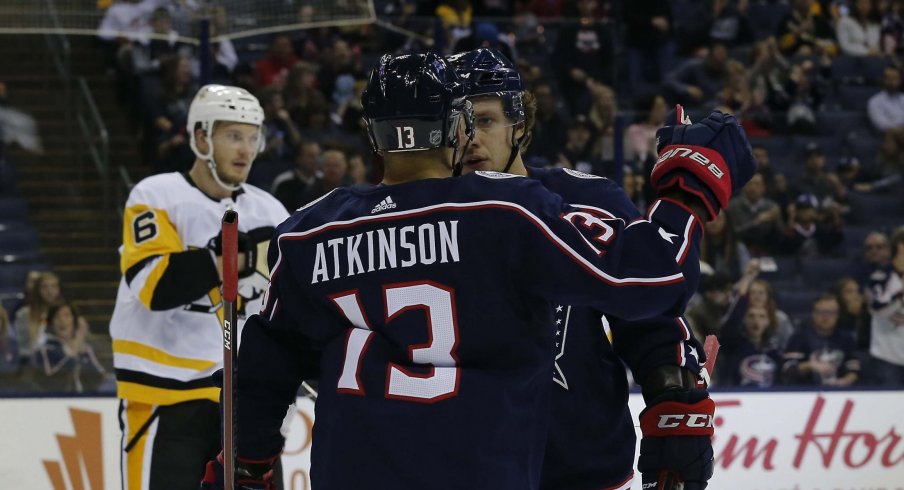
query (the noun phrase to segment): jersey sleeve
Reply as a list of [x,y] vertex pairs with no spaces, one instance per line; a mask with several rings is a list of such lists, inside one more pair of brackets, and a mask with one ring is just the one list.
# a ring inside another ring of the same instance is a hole
[[628,223],[619,219],[604,219],[580,209],[566,205],[558,195],[549,192],[536,183],[525,183],[521,193],[530,207],[515,210],[521,215],[521,229],[513,231],[529,243],[515,248],[512,253],[523,265],[524,285],[541,297],[569,304],[591,306],[606,314],[626,320],[638,320],[662,315],[675,316],[680,314],[694,291],[699,273],[699,262],[687,257],[699,254],[701,227],[691,211],[679,203],[667,200],[656,201],[645,218]]
[[[683,317],[662,315],[635,321],[628,321],[612,315],[606,315],[612,334],[613,350],[627,364],[638,382],[642,382],[650,371],[662,365],[675,365],[687,368],[693,372],[699,372],[700,364],[705,361],[704,351]],[[565,169],[533,171],[545,187],[560,194],[573,208],[602,217],[621,219],[626,225],[643,217],[621,188],[612,180]],[[696,265],[699,260],[698,247],[688,247],[682,259]],[[686,285],[691,291],[695,288],[688,280],[688,274],[683,271]]]
[[241,457],[254,460],[268,459],[281,451],[284,441],[280,428],[289,405],[295,402],[296,394],[302,381],[318,377],[320,354],[313,341],[301,333],[298,325],[318,322],[316,309],[296,284],[286,262],[281,260],[277,233],[271,242],[268,257],[271,273],[270,283],[261,313],[250,316],[243,327],[238,360],[238,418],[242,427],[237,433],[237,446]]
[[204,295],[219,284],[220,280],[211,252],[206,249],[186,250],[178,231],[172,222],[165,207],[155,203],[153,192],[138,185],[131,193],[124,211],[123,224],[123,243],[120,262],[121,271],[130,289],[146,308],[153,310],[171,309],[190,302]]

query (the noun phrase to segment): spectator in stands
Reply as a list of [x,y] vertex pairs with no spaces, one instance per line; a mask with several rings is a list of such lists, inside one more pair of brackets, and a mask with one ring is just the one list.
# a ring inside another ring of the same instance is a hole
[[891,131],[904,131],[904,96],[901,92],[901,74],[899,68],[893,66],[889,66],[884,69],[883,90],[878,92],[869,99],[867,106],[868,115],[873,126],[878,130],[884,133]]
[[345,155],[341,150],[332,149],[324,152],[321,158],[320,167],[320,173],[315,179],[313,183],[305,189],[300,199],[301,205],[304,205],[319,198],[332,190],[349,184],[348,169],[348,163]]
[[761,306],[749,306],[744,314],[741,322],[729,321],[724,325],[720,339],[723,354],[719,358],[721,366],[716,372],[720,384],[728,386],[740,386],[764,388],[771,387],[779,383],[783,358],[783,354],[774,337],[776,325],[766,309]]
[[340,39],[336,39],[329,48],[321,53],[318,76],[318,87],[323,95],[332,105],[333,110],[342,103],[343,91],[348,93],[347,96],[360,94],[350,94],[356,80],[366,78],[354,51],[347,41]]
[[321,107],[327,104],[326,99],[317,87],[317,75],[319,67],[315,64],[304,61],[300,61],[290,69],[285,89],[283,92],[286,108],[297,126],[307,119],[307,113],[312,105]]
[[213,6],[213,16],[210,25],[210,30],[209,35],[211,39],[210,47],[212,60],[214,61],[211,71],[211,78],[214,83],[230,84],[235,70],[239,62],[238,55],[231,40],[227,38],[218,38],[218,34],[226,32],[228,23],[226,10],[224,6]]
[[605,169],[599,154],[594,152],[595,127],[585,115],[577,114],[568,126],[565,144],[559,153],[555,166],[572,169],[591,174],[604,175]]
[[732,282],[730,276],[718,272],[711,275],[702,276],[699,288],[700,297],[687,308],[686,315],[696,338],[702,339],[711,334],[719,335],[723,318],[728,311],[731,302]]
[[901,183],[904,178],[904,127],[889,130],[885,132],[881,148],[876,159],[871,180],[864,179],[855,189],[861,192],[892,192],[901,190]]
[[751,44],[754,40],[754,33],[747,13],[749,5],[749,0],[713,0],[712,5],[712,20],[709,31],[710,41],[723,43],[729,46],[742,46]]
[[470,0],[444,0],[436,7],[435,14],[437,18],[437,23],[434,34],[434,49],[438,52],[448,54],[458,40],[471,35],[473,8]]
[[190,62],[184,57],[166,59],[161,66],[160,85],[145,104],[145,111],[148,115],[149,125],[144,136],[152,145],[155,173],[174,171],[187,171],[192,159],[192,153],[189,147],[186,129],[188,108],[195,93],[195,81],[192,76]]
[[555,55],[552,60],[555,65],[561,91],[569,95],[565,99],[569,103],[572,113],[584,112],[592,103],[593,96],[591,89],[593,84],[601,84],[611,85],[614,80],[613,73],[614,43],[610,29],[594,15],[598,5],[597,0],[576,0],[578,22],[570,22],[561,26],[555,48]]
[[735,230],[728,213],[720,213],[717,217],[704,225],[704,238],[701,250],[701,272],[705,269],[710,273],[723,273],[729,275],[733,280],[740,277],[750,259],[747,247],[738,240]]
[[284,86],[290,69],[299,61],[295,54],[291,39],[285,34],[278,34],[273,37],[268,51],[264,58],[258,61],[255,66],[258,76],[258,82],[261,87],[266,87],[274,85],[281,89]]
[[892,0],[886,3],[886,7],[882,13],[881,28],[881,47],[882,53],[888,56],[901,56],[904,52],[904,0]]
[[792,9],[782,20],[777,27],[776,36],[779,41],[779,48],[787,55],[811,56],[824,53],[834,55],[837,49],[834,43],[834,32],[828,19],[817,0],[792,0]]
[[47,320],[48,329],[45,341],[36,352],[35,364],[42,370],[45,377],[41,378],[37,383],[48,390],[80,392],[93,391],[100,384],[106,373],[96,356],[89,340],[89,331],[87,323],[79,322],[79,315],[73,306],[65,301],[50,308],[47,313]]
[[783,211],[793,201],[788,188],[788,183],[784,174],[775,171],[774,167],[772,166],[769,151],[766,147],[754,145],[752,149],[754,157],[757,162],[757,171],[762,175],[766,191],[766,197],[775,202]]
[[135,40],[120,51],[121,60],[129,71],[138,75],[158,72],[162,62],[169,58],[181,56],[188,58],[192,55],[191,46],[178,40],[179,35],[172,27],[172,18],[169,10],[164,7],[158,7],[151,13],[149,26],[138,33]]
[[801,384],[844,387],[852,385],[859,379],[860,363],[855,354],[855,342],[850,333],[838,329],[839,304],[834,294],[826,293],[817,298],[813,305],[811,320],[796,331],[789,340],[784,357],[783,373],[789,384]]
[[874,0],[856,0],[849,4],[849,14],[838,20],[836,27],[836,33],[839,46],[842,53],[849,56],[876,56],[880,54],[880,46],[881,20],[879,12]]
[[5,375],[15,373],[19,367],[19,356],[17,340],[12,328],[10,328],[10,320],[7,311],[0,304],[0,375]]
[[765,197],[766,191],[763,176],[757,172],[743,188],[741,195],[732,198],[726,211],[736,230],[740,239],[748,248],[753,256],[769,255],[775,247],[775,239],[781,228],[781,211],[775,202]]
[[[765,308],[772,322],[773,316],[775,325],[774,338],[777,346],[783,349],[794,331],[794,325],[788,314],[784,311],[778,308],[773,288],[770,282],[764,279],[758,278],[749,283],[746,296],[750,306],[756,306]],[[762,262],[759,262],[756,267],[761,271]]]
[[550,84],[546,82],[541,82],[525,95],[525,105],[531,102],[536,104],[536,116],[527,162],[531,166],[544,166],[554,164],[558,159],[558,153],[565,143],[568,124],[563,116],[556,97]]
[[746,69],[743,64],[731,59],[727,64],[727,71],[725,87],[719,94],[719,103],[725,107],[727,112],[733,113],[750,137],[769,136],[772,125],[772,117],[769,109],[765,104],[765,92],[761,90],[756,90],[750,85]]
[[852,277],[844,277],[837,282],[834,292],[838,300],[840,308],[838,323],[838,329],[852,334],[856,341],[857,351],[862,352],[868,352],[870,343],[870,334],[871,318],[865,296],[862,291],[856,279]]
[[345,153],[348,163],[348,171],[349,185],[354,185],[367,184],[370,182],[369,177],[369,170],[365,162],[362,154],[358,152],[353,151]]
[[63,301],[60,288],[59,278],[53,272],[42,272],[35,283],[33,288],[28,294],[28,304],[19,310],[15,319],[15,332],[21,360],[29,362],[34,352],[45,340],[46,316],[49,309]]
[[692,58],[680,65],[666,76],[665,87],[677,102],[685,104],[690,107],[702,107],[715,99],[724,86],[728,60],[728,51],[724,44],[713,44],[704,58]]
[[301,134],[291,118],[285,104],[282,93],[278,88],[270,86],[261,90],[258,97],[264,111],[263,133],[266,137],[266,144],[263,152],[259,155],[258,159],[268,161],[289,161],[296,152],[301,142]]
[[793,326],[787,314],[777,308],[772,288],[768,281],[758,278],[763,264],[760,259],[751,259],[747,264],[743,274],[733,286],[731,303],[728,310],[720,321],[723,329],[730,325],[738,325],[742,323],[748,309],[752,307],[762,308],[766,311],[772,330],[771,337],[778,348],[783,349],[793,332]]
[[614,150],[615,118],[618,111],[615,93],[609,86],[593,83],[590,88],[593,95],[593,102],[589,111],[588,118],[594,127],[595,141],[592,145],[594,154],[599,158],[603,167],[599,169],[600,175],[607,176],[615,175],[612,167],[615,159]]
[[808,58],[799,63],[792,66],[787,80],[786,91],[791,97],[786,116],[786,124],[791,133],[798,134],[811,134],[816,131],[816,113],[829,88],[831,81],[831,58],[824,54],[815,62]]
[[641,175],[645,175],[651,169],[657,157],[656,140],[655,134],[664,121],[668,108],[665,98],[660,93],[638,98],[636,108],[637,120],[626,128],[625,134],[627,142],[624,148],[625,152],[625,160],[635,168]]
[[788,83],[791,65],[778,48],[776,38],[771,36],[755,43],[753,49],[753,65],[749,71],[750,84],[753,90],[765,94],[765,103],[772,111],[784,111],[791,105],[792,95],[789,91]]
[[894,231],[891,237],[891,262],[871,275],[866,289],[870,307],[871,318],[869,376],[875,384],[904,386],[904,226]]
[[816,196],[812,194],[802,194],[788,207],[788,221],[783,229],[782,244],[781,250],[783,254],[795,255],[801,258],[809,258],[830,255],[840,244],[843,240],[843,223],[837,206],[829,205],[822,207]]
[[22,290],[22,298],[15,302],[8,312],[10,318],[16,318],[19,310],[23,307],[29,304],[32,293],[35,289],[35,285],[40,278],[43,271],[35,270],[30,270],[26,275]]
[[891,260],[891,249],[888,237],[881,231],[875,230],[867,234],[864,240],[862,258],[856,265],[858,272],[856,276],[858,283],[865,288],[874,272],[885,269],[889,264]]
[[101,47],[101,51],[105,66],[111,71],[118,70],[119,64],[117,60],[117,54],[120,48],[130,43],[146,24],[147,16],[154,8],[156,2],[147,0],[118,0],[106,9],[98,29],[98,41]]
[[658,85],[672,66],[672,44],[671,40],[672,24],[672,12],[668,0],[635,0],[630,2],[624,2],[624,42],[627,53],[628,87],[630,92],[649,84]]
[[826,171],[826,160],[824,152],[816,142],[812,142],[805,148],[805,173],[795,181],[794,187],[797,195],[806,194],[813,194],[817,199],[819,204],[825,208],[834,207],[839,204],[847,201],[847,190],[838,177],[834,172]]
[[542,18],[557,18],[561,16],[566,0],[528,0],[527,2],[526,9],[531,12],[537,17]]
[[296,210],[307,202],[303,202],[308,188],[321,177],[320,169],[321,151],[320,145],[314,141],[303,141],[294,160],[295,168],[278,175],[272,183],[271,193],[289,210]]

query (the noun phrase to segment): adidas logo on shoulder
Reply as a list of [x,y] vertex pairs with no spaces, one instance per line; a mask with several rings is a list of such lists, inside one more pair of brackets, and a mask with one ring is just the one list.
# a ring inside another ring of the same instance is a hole
[[391,196],[388,196],[384,199],[372,209],[371,214],[396,208],[397,204],[393,202]]

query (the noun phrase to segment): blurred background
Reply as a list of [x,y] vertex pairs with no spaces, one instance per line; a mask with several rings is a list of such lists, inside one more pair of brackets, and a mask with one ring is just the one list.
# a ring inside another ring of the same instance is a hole
[[[642,211],[653,196],[646,179],[655,161],[655,133],[670,105],[683,103],[695,119],[715,108],[735,114],[749,134],[760,167],[757,175],[706,230],[703,252],[705,278],[686,315],[698,337],[715,333],[725,345],[715,386],[748,388],[852,386],[902,388],[904,358],[876,361],[869,352],[876,331],[904,326],[900,279],[904,271],[904,95],[900,94],[904,30],[904,0],[448,0],[271,0],[250,2],[226,0],[0,0],[0,394],[114,393],[108,325],[119,280],[122,206],[132,184],[154,173],[189,170],[193,160],[185,127],[188,105],[203,83],[235,84],[256,93],[265,111],[266,150],[256,161],[248,182],[269,191],[292,210],[339,186],[380,181],[381,170],[362,129],[360,95],[367,74],[381,54],[432,51],[448,54],[485,45],[499,48],[515,62],[538,102],[534,136],[524,159],[528,165],[567,167],[617,180]],[[806,329],[828,332],[822,347],[800,341]],[[793,367],[806,358],[822,367],[803,376]],[[60,354],[74,358],[68,369],[52,369]]]

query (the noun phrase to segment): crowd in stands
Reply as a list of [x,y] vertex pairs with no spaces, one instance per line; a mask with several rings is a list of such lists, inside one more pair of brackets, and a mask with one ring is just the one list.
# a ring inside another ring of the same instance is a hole
[[33,270],[26,277],[23,298],[11,304],[9,311],[0,305],[0,377],[4,390],[68,392],[79,393],[97,391],[106,381],[108,390],[111,376],[98,360],[93,347],[88,323],[75,307],[63,297],[59,279],[53,272]]
[[[377,0],[377,15],[398,26],[427,36],[411,36],[367,26],[311,28],[241,40],[213,39],[211,81],[239,85],[257,94],[265,110],[266,149],[255,162],[249,183],[270,191],[291,211],[340,186],[379,182],[380,166],[363,131],[359,96],[367,71],[381,53],[435,49],[446,54],[479,46],[499,47],[515,61],[536,101],[535,127],[524,159],[529,165],[567,167],[620,180],[628,196],[643,210],[652,197],[647,179],[656,157],[655,133],[671,104],[682,103],[698,118],[714,107],[737,115],[752,141],[759,171],[722,214],[706,226],[702,255],[704,279],[686,314],[696,336],[718,335],[724,347],[715,381],[720,386],[770,387],[780,385],[904,385],[904,300],[902,290],[904,274],[904,94],[900,93],[904,47],[904,2],[897,0],[640,0],[622,3],[603,0],[444,0]],[[108,9],[99,34],[100,50],[142,142],[143,161],[155,172],[186,171],[193,160],[185,127],[188,106],[200,82],[197,46],[179,41],[179,34],[192,35],[196,18],[189,1],[116,1]],[[86,339],[87,325],[61,296],[53,274],[31,275],[24,304],[0,316],[0,373],[18,373],[27,368],[42,375],[29,378],[81,390],[105,377]],[[230,29],[230,13],[220,7],[210,24],[214,34]],[[299,19],[315,19],[311,6],[300,8]]]

